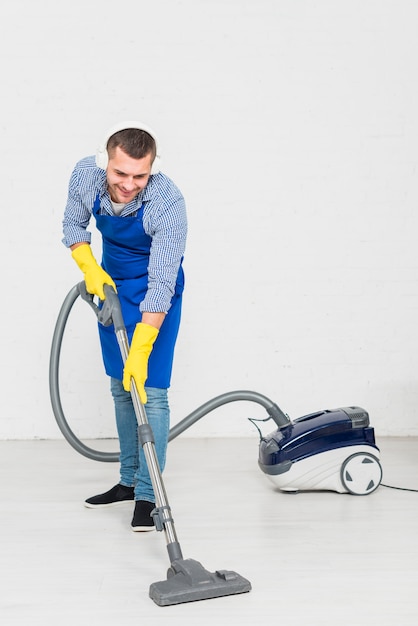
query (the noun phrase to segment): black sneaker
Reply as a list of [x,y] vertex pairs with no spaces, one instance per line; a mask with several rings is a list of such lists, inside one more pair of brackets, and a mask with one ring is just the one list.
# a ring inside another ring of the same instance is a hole
[[133,518],[131,524],[133,531],[150,531],[155,530],[154,522],[151,516],[151,511],[155,508],[155,504],[151,502],[142,500],[135,501],[135,506]]
[[91,508],[105,507],[118,505],[126,502],[134,500],[134,488],[118,484],[105,493],[94,496],[87,499],[84,504],[86,507]]

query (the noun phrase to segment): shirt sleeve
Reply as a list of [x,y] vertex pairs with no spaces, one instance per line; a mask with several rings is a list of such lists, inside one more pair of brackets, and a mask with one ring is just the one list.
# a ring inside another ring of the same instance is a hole
[[175,290],[178,273],[185,250],[187,233],[187,219],[185,203],[182,195],[179,191],[171,200],[163,202],[157,211],[144,212],[144,229],[152,238],[148,272],[148,289],[145,297],[140,306],[141,312],[168,312]]
[[77,165],[73,171],[70,179],[67,202],[63,222],[63,231],[64,237],[62,240],[65,246],[69,247],[76,243],[83,242],[91,243],[91,234],[87,229],[91,216],[91,211],[83,200],[82,191],[82,182],[80,179],[80,170]]

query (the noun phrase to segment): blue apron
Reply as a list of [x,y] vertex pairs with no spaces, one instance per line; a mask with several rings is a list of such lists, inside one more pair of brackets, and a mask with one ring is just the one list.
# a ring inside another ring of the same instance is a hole
[[[103,246],[102,266],[115,282],[130,343],[137,323],[141,321],[142,314],[139,309],[139,304],[144,298],[148,288],[148,265],[152,238],[145,233],[143,226],[143,203],[135,217],[122,217],[105,214],[100,215],[100,198],[97,194],[93,209],[96,225],[102,236]],[[170,384],[175,344],[180,323],[182,296],[184,281],[183,269],[180,264],[175,290],[171,304],[151,353],[148,365],[147,387],[168,388]],[[113,325],[106,327],[99,324],[99,333],[105,370],[109,376],[122,380],[123,376],[123,363]]]

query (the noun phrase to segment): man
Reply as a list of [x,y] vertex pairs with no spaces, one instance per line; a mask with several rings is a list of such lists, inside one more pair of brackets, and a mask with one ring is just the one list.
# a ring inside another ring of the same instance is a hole
[[[63,221],[64,243],[72,252],[72,256],[84,275],[87,291],[105,300],[104,284],[112,285],[117,291],[131,347],[124,367],[113,327],[98,326],[105,369],[110,378],[120,447],[120,481],[107,492],[86,499],[85,506],[93,508],[108,506],[136,500],[131,526],[134,531],[154,530],[154,524],[150,514],[155,505],[155,498],[143,451],[137,436],[137,422],[129,390],[132,376],[135,382],[155,437],[155,447],[161,470],[164,469],[169,428],[169,409],[167,392],[170,382],[174,350],[180,321],[184,278],[182,266],[187,230],[186,208],[182,194],[172,181],[159,170],[160,157],[156,138],[150,129],[136,122],[128,122],[110,129],[94,157],[87,157],[77,163],[70,179],[68,199]],[[90,248],[91,236],[87,229],[92,215],[102,236],[102,264],[97,263]]]

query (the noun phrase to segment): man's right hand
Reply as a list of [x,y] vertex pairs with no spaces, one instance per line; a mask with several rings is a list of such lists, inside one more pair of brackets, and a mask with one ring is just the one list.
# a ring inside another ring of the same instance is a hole
[[101,300],[105,300],[104,285],[107,284],[113,287],[116,292],[116,286],[110,275],[105,272],[102,267],[98,264],[93,255],[90,245],[87,242],[82,244],[72,248],[72,256],[84,275],[85,282],[87,291],[92,294],[98,296]]

